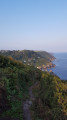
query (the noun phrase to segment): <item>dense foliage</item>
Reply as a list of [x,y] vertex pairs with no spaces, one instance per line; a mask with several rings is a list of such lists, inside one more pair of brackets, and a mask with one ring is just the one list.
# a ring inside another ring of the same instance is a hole
[[[31,67],[29,66],[24,65],[19,61],[14,60],[12,57],[7,58],[7,57],[0,56],[0,114],[1,112],[0,116],[3,117],[9,117],[13,118],[13,117],[21,119],[23,118],[22,114],[22,110],[21,105],[22,107],[22,102],[28,95],[28,88],[30,85],[31,84],[34,82],[35,82],[36,79],[39,79],[40,75],[38,72],[40,71],[38,70],[32,66]],[[6,109],[6,113],[5,111]]]
[[35,118],[34,116],[34,120],[38,120],[36,119],[38,118],[42,120],[67,120],[67,83],[66,81],[62,81],[56,76],[51,75],[48,73],[42,73],[42,77],[37,86],[36,85],[34,91],[36,98],[36,99],[33,106],[34,112],[35,110],[34,114]]

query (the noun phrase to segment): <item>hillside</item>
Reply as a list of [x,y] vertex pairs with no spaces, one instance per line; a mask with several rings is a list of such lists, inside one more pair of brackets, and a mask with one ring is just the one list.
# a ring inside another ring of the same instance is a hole
[[39,73],[38,75],[39,70],[34,68],[35,67],[32,67],[24,65],[19,61],[17,61],[10,57],[9,58],[1,56],[0,57],[0,116],[2,117],[19,118],[21,120],[23,117],[22,108],[21,110],[22,102],[23,100],[27,98],[28,94],[28,89],[30,85],[30,83],[31,85],[34,79],[34,83],[36,79],[39,79],[40,75]]
[[32,65],[37,67],[40,66],[45,65],[50,63],[54,58],[52,55],[47,52],[43,51],[38,51],[26,50],[18,51],[20,50],[16,51],[15,50],[11,51],[8,51],[10,50],[6,51],[2,50],[0,51],[0,55],[9,56],[13,57],[14,59],[22,61],[22,63],[29,65]]
[[[30,66],[22,64],[22,62],[15,60],[11,57],[6,57],[0,56],[0,118],[4,118],[4,120],[6,120],[6,118],[14,118],[14,120],[23,120],[24,118],[24,113],[22,109],[22,105],[26,99],[29,99],[29,89],[33,84],[33,93],[35,98],[35,102],[34,100],[33,103],[31,107],[31,110],[32,120],[39,120],[37,119],[44,120],[66,120],[67,118],[67,81],[62,81],[56,76],[54,76],[50,74],[47,72],[43,72],[32,66]],[[30,92],[32,92],[31,90]],[[38,84],[35,84],[36,83]]]
[[41,79],[38,83],[38,84],[34,86],[33,91],[34,94],[36,99],[33,104],[32,109],[31,107],[32,111],[32,116],[34,119],[32,120],[67,120],[67,81],[65,81],[59,80],[61,79],[56,76],[52,75],[48,73],[43,73],[42,71]]

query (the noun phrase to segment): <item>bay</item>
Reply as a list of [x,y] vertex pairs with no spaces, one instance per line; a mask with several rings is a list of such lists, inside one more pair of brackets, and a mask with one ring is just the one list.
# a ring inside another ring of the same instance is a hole
[[61,78],[59,79],[66,80],[67,80],[67,53],[55,53],[52,55],[56,58],[53,62],[56,66],[57,67],[50,69],[59,77]]

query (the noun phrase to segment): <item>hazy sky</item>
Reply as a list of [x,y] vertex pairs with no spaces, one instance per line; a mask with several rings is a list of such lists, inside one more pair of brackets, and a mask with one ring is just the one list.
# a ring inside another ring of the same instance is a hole
[[67,0],[0,0],[0,50],[3,49],[9,49],[13,50],[17,49],[21,50],[25,49],[40,50],[44,50],[50,52],[67,52]]

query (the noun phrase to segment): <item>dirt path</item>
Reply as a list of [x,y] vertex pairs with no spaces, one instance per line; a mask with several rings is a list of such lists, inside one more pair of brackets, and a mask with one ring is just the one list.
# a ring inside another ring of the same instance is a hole
[[30,106],[31,108],[32,103],[35,99],[33,94],[32,91],[33,87],[38,83],[36,83],[30,87],[29,90],[29,94],[30,98],[26,100],[23,104],[23,108],[24,116],[24,120],[32,120],[30,110]]

